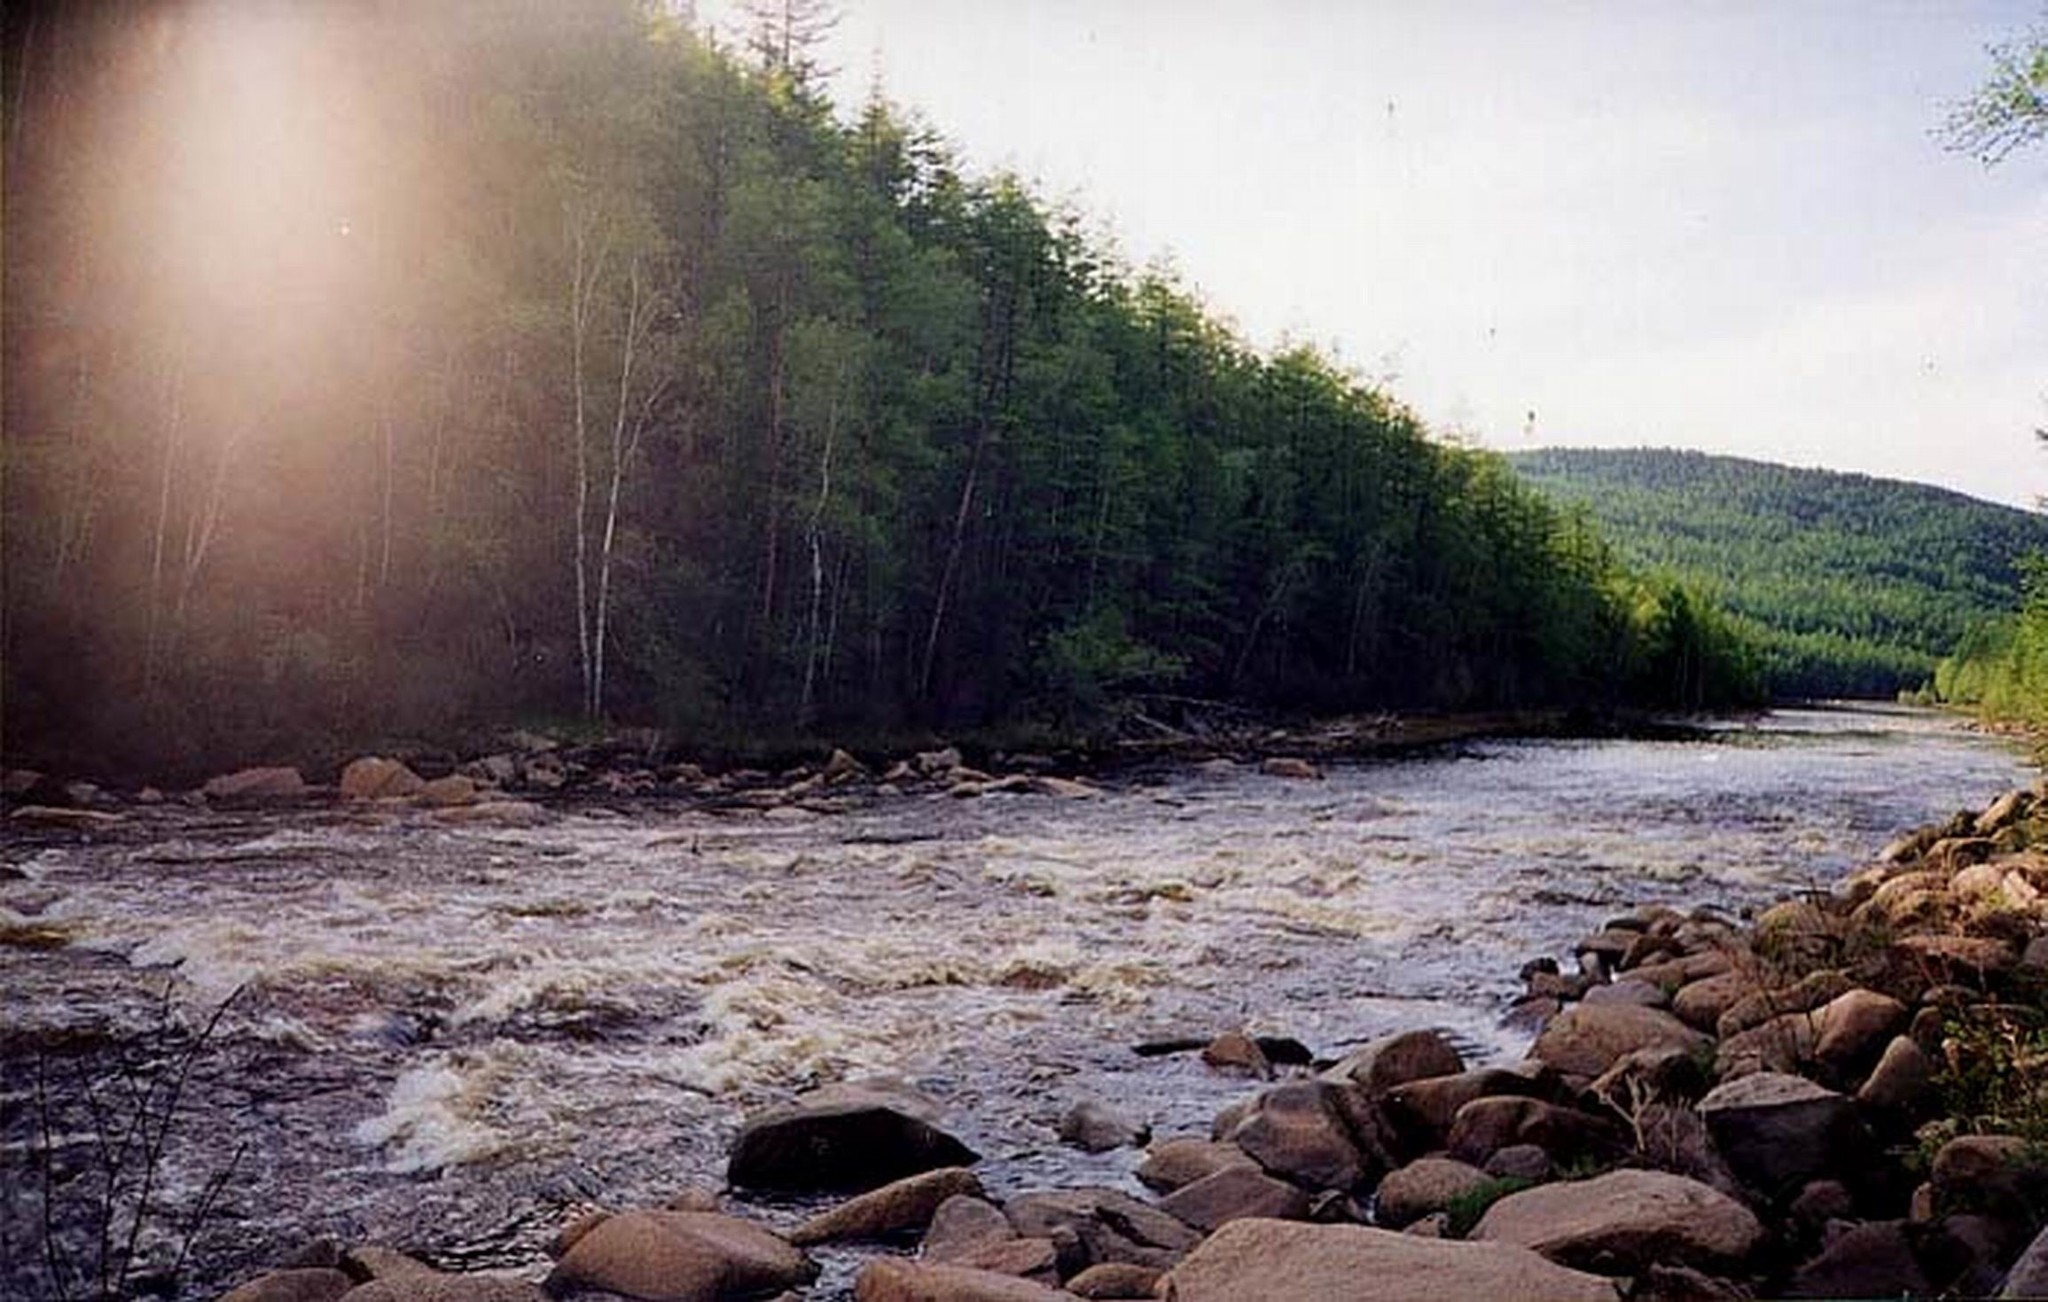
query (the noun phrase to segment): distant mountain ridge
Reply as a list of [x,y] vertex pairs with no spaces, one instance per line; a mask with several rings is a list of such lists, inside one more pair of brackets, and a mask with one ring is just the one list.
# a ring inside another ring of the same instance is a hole
[[1771,688],[1781,696],[1886,696],[1921,685],[1972,626],[2016,608],[2019,556],[2048,549],[2048,518],[1929,485],[1677,449],[1540,449],[1507,457],[1520,476],[1567,508],[1582,509],[1631,565],[1671,571],[1702,583],[1720,597],[1764,648]]

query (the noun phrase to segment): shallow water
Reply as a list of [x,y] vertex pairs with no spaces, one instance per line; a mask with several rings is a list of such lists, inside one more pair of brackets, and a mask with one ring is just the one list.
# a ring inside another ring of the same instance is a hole
[[[54,929],[61,949],[0,945],[0,1138],[5,1144],[1,1294],[47,1293],[41,1190],[54,1182],[68,1260],[96,1258],[76,1230],[98,1137],[162,1102],[118,1104],[237,990],[179,1099],[139,1257],[172,1252],[207,1185],[241,1149],[196,1246],[188,1291],[204,1297],[321,1235],[401,1244],[449,1265],[531,1266],[564,1207],[585,1198],[622,1206],[717,1182],[740,1115],[820,1082],[883,1072],[912,1079],[942,1101],[997,1193],[1054,1183],[1128,1182],[1132,1153],[1085,1156],[1059,1146],[1052,1126],[1074,1100],[1097,1097],[1168,1132],[1199,1129],[1244,1083],[1212,1077],[1189,1057],[1138,1057],[1134,1042],[1241,1027],[1296,1036],[1324,1056],[1399,1028],[1440,1027],[1479,1060],[1520,1051],[1499,1020],[1523,959],[1560,951],[1611,913],[1650,900],[1739,911],[1795,887],[1826,884],[1898,832],[2030,778],[2016,750],[1925,712],[1861,709],[1786,711],[1694,741],[1486,741],[1401,760],[1332,765],[1320,783],[1193,767],[1123,775],[1090,801],[1031,795],[873,797],[843,812],[716,810],[685,802],[580,809],[536,830],[455,829],[413,810],[220,815],[177,807],[140,811],[111,834],[5,832],[0,927]],[[58,1154],[54,1179],[31,1160],[47,1146]]]

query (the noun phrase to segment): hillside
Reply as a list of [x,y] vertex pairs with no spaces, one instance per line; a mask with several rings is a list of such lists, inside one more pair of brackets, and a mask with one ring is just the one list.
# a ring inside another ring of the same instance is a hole
[[1717,591],[1739,618],[1755,625],[1774,692],[1790,696],[1884,696],[1922,683],[1976,622],[2014,608],[2019,588],[2014,560],[2031,549],[2048,549],[2048,519],[1926,485],[1667,449],[1589,450],[1544,449],[1509,457],[1523,478],[1568,507],[1583,508],[1632,565],[1674,571]]

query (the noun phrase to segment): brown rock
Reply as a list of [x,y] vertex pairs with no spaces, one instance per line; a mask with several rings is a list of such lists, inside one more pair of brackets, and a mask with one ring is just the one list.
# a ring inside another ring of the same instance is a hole
[[1726,971],[1719,974],[1691,982],[1681,987],[1672,999],[1672,1010],[1677,1017],[1691,1027],[1703,1031],[1715,1031],[1720,1018],[1731,1008],[1757,991],[1755,981],[1748,973],[1734,971]]
[[981,1182],[973,1172],[964,1168],[944,1168],[907,1177],[856,1197],[807,1220],[790,1234],[790,1241],[800,1247],[837,1240],[878,1238],[926,1228],[940,1205],[955,1196],[978,1199],[984,1196]]
[[922,1250],[925,1257],[935,1261],[955,1261],[988,1244],[1014,1239],[1019,1236],[999,1207],[977,1197],[957,1196],[944,1200],[934,1212],[924,1236]]
[[1534,1099],[1502,1096],[1478,1099],[1459,1110],[1446,1143],[1451,1156],[1466,1163],[1483,1164],[1500,1149],[1519,1144],[1536,1144],[1563,1166],[1580,1161],[1610,1159],[1628,1150],[1627,1137],[1619,1126],[1601,1117]]
[[2008,1135],[1966,1135],[1948,1141],[1934,1156],[1929,1175],[1935,1209],[1940,1213],[1981,1212],[2024,1218],[2030,1226],[2035,1218],[2033,1210],[2048,1192],[2048,1165],[2024,1139]]
[[429,1270],[423,1274],[380,1277],[356,1286],[343,1296],[351,1302],[548,1302],[542,1289],[526,1281],[485,1273],[449,1274]]
[[1284,1219],[1306,1219],[1311,1204],[1308,1195],[1297,1186],[1272,1178],[1253,1168],[1229,1166],[1167,1195],[1159,1202],[1162,1209],[1176,1218],[1207,1233],[1232,1220],[1248,1217]]
[[1003,1208],[1014,1229],[1023,1237],[1044,1237],[1058,1241],[1064,1231],[1078,1240],[1082,1259],[1074,1269],[1106,1261],[1122,1261],[1164,1269],[1172,1265],[1201,1238],[1197,1232],[1173,1216],[1112,1189],[1098,1188],[1028,1193],[1007,1201]]
[[1375,1198],[1375,1222],[1385,1228],[1398,1229],[1431,1214],[1447,1210],[1454,1200],[1490,1182],[1492,1178],[1485,1172],[1467,1163],[1447,1158],[1425,1157],[1391,1172],[1379,1185]]
[[952,1265],[920,1263],[891,1258],[875,1258],[863,1266],[856,1280],[854,1295],[856,1302],[1054,1302],[1074,1296],[1038,1282],[1007,1274]]
[[1819,1034],[1813,1055],[1825,1073],[1840,1083],[1860,1079],[1892,1038],[1906,1027],[1911,1015],[1905,1005],[1890,996],[1860,988],[1848,991],[1822,1007],[1817,1018]]
[[1765,1023],[1728,1036],[1719,1045],[1715,1062],[1715,1074],[1724,1081],[1761,1072],[1795,1074],[1812,1061],[1818,1038],[1813,1014],[1795,1011],[1775,1018]]
[[934,1123],[935,1110],[930,1101],[905,1089],[878,1084],[851,1084],[827,1088],[748,1118],[743,1124],[728,1164],[727,1180],[737,1187],[792,1191],[864,1191],[928,1169],[970,1165],[979,1159],[975,1153]]
[[1298,757],[1274,756],[1263,760],[1260,771],[1269,776],[1300,780],[1319,780],[1322,776],[1320,769],[1309,761]]
[[474,780],[461,774],[449,774],[424,783],[417,793],[417,799],[421,804],[440,808],[474,805],[478,798],[478,787]]
[[1513,1243],[1531,1249],[1556,1262],[1608,1274],[1634,1274],[1655,1262],[1676,1262],[1709,1269],[1742,1265],[1762,1243],[1765,1231],[1754,1215],[1738,1201],[1697,1181],[1658,1171],[1620,1170],[1585,1181],[1546,1185],[1508,1195],[1491,1205],[1471,1234],[1475,1240]]
[[1817,1084],[1793,1075],[1766,1072],[1749,1075],[1717,1086],[1698,1105],[1718,1151],[1742,1183],[1771,1198],[1786,1195],[1813,1179],[1851,1169],[1870,1158],[1873,1146],[1848,1099]]
[[719,1214],[635,1210],[610,1217],[578,1239],[552,1271],[545,1285],[550,1294],[576,1288],[600,1289],[654,1302],[713,1302],[802,1285],[814,1278],[818,1269],[796,1247],[756,1224]]
[[1360,1133],[1370,1107],[1357,1090],[1320,1080],[1286,1083],[1258,1094],[1247,1113],[1221,1137],[1238,1146],[1270,1173],[1313,1189],[1349,1190],[1381,1174],[1390,1163],[1372,1135]]
[[1455,1075],[1465,1070],[1461,1055],[1440,1034],[1429,1030],[1411,1030],[1374,1041],[1346,1056],[1323,1074],[1325,1080],[1355,1085],[1375,1097],[1398,1086],[1417,1080]]
[[1531,1057],[1554,1066],[1564,1074],[1590,1080],[1603,1074],[1620,1056],[1637,1050],[1670,1048],[1704,1052],[1708,1039],[1662,1010],[1617,1004],[1570,1008],[1549,1023],[1530,1050]]
[[1142,1146],[1149,1138],[1150,1127],[1132,1121],[1106,1105],[1094,1100],[1083,1100],[1073,1105],[1062,1117],[1058,1126],[1058,1134],[1062,1141],[1088,1152],[1097,1153],[1124,1147]]
[[1785,1296],[1797,1298],[1926,1297],[1936,1291],[1923,1272],[1907,1232],[1907,1221],[1885,1221],[1853,1225],[1832,1239],[1818,1256],[1796,1270]]
[[1661,986],[1630,977],[1623,977],[1609,984],[1597,985],[1588,990],[1582,1002],[1588,1006],[1618,1004],[1657,1009],[1668,1008],[1672,999]]
[[342,770],[338,785],[341,795],[347,799],[363,800],[410,797],[420,791],[426,782],[401,761],[373,756],[365,756],[352,761]]
[[1475,1069],[1450,1076],[1414,1081],[1391,1090],[1386,1097],[1385,1111],[1407,1150],[1418,1154],[1443,1146],[1458,1110],[1478,1098],[1500,1096],[1553,1098],[1561,1089],[1553,1069],[1536,1063],[1536,1070],[1527,1072],[1496,1068]]
[[1079,1298],[1105,1300],[1151,1298],[1162,1275],[1159,1270],[1125,1263],[1103,1263],[1086,1269],[1067,1281],[1066,1289]]
[[1032,1279],[1042,1284],[1058,1286],[1060,1252],[1051,1238],[1018,1238],[980,1244],[936,1264],[942,1264]]
[[218,1302],[334,1302],[357,1285],[356,1281],[339,1269],[327,1268],[272,1270],[238,1286],[223,1295]]
[[1166,1192],[1188,1185],[1227,1167],[1238,1167],[1256,1171],[1261,1168],[1237,1145],[1196,1138],[1177,1138],[1153,1143],[1136,1170],[1137,1178],[1155,1190]]
[[293,767],[270,766],[250,768],[214,777],[205,783],[201,790],[206,800],[230,803],[296,799],[304,796],[308,789],[299,770]]
[[2034,794],[2024,789],[2014,789],[2003,794],[1986,807],[1974,821],[1972,830],[1979,836],[1990,836],[2027,816],[2036,802]]
[[1833,969],[1824,969],[1809,974],[1791,986],[1755,992],[1732,1005],[1716,1023],[1716,1033],[1724,1039],[1788,1014],[1810,1012],[1851,989],[1854,985],[1845,974]]
[[1252,1037],[1240,1031],[1228,1031],[1217,1036],[1202,1052],[1202,1061],[1209,1066],[1221,1071],[1248,1075],[1260,1079],[1270,1079],[1273,1074],[1272,1065],[1263,1051]]
[[1227,1224],[1166,1275],[1164,1296],[1176,1302],[1407,1302],[1421,1298],[1544,1299],[1548,1302],[1617,1302],[1620,1293],[1612,1282],[1559,1266],[1514,1245],[1439,1240],[1362,1227],[1248,1219]]
[[1919,934],[1902,937],[1893,943],[1893,953],[1902,965],[1911,969],[1933,972],[1939,980],[1981,982],[1987,977],[2005,973],[2017,965],[2019,955],[2016,947],[2007,941],[1993,938],[1946,934]]

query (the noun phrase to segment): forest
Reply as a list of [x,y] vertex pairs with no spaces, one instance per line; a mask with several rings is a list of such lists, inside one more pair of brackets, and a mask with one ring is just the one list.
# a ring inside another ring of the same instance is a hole
[[1720,599],[1761,654],[1769,688],[1780,697],[1887,697],[1925,687],[1941,659],[1971,637],[1980,641],[2019,604],[2023,557],[2048,548],[2048,518],[1926,485],[1681,451],[1544,449],[1509,458],[1525,480],[1592,518],[1629,564],[1677,574]]
[[[1082,213],[1045,201],[1017,176],[971,174],[939,132],[883,93],[843,110],[825,97],[813,5],[776,5],[745,42],[720,43],[671,10],[618,0],[465,0],[421,6],[359,1],[315,6],[11,6],[5,41],[4,727],[11,757],[178,773],[225,761],[329,755],[386,737],[450,737],[536,719],[652,724],[703,743],[1004,727],[1105,728],[1122,703],[1160,693],[1294,711],[1719,703],[1756,697],[1753,657],[1734,627],[1698,589],[1629,570],[1583,515],[1554,507],[1497,457],[1440,441],[1399,401],[1306,347],[1257,352],[1166,270],[1129,267]],[[1886,623],[1870,645],[1908,644]]]

